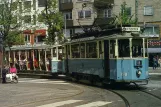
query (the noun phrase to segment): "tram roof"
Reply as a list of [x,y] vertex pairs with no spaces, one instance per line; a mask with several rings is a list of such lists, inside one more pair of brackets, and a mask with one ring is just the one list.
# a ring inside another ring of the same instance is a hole
[[33,49],[37,50],[46,49],[50,49],[56,47],[63,46],[61,45],[48,45],[44,44],[42,45],[18,45],[12,46],[9,50],[9,47],[5,48],[6,51],[10,51],[10,49],[13,50],[33,50]]
[[77,33],[73,36],[72,36],[70,41],[66,43],[80,42],[92,40],[96,40],[111,39],[119,39],[134,38],[150,38],[148,37],[147,37],[142,34],[138,31],[132,31],[134,32],[128,31],[122,31],[122,28],[118,27],[120,28],[107,29],[99,31],[97,30],[89,32],[83,33],[79,34],[81,33]]

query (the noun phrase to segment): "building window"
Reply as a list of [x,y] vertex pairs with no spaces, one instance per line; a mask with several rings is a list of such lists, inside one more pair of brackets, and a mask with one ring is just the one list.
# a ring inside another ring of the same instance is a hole
[[33,0],[33,10],[36,10],[36,0]]
[[38,0],[38,7],[45,7],[46,1],[47,0]]
[[31,23],[31,16],[30,15],[26,15],[25,17],[24,15],[24,23]]
[[36,25],[36,15],[33,15],[33,24]]
[[132,10],[131,7],[126,7],[126,13],[129,17],[130,16],[132,15],[131,10]]
[[71,3],[73,1],[71,0],[61,0],[61,3]]
[[13,2],[12,5],[12,11],[18,10],[17,9],[17,2]]
[[71,20],[72,18],[72,12],[67,12],[69,13],[64,13],[64,15],[66,19],[67,20]]
[[70,29],[70,36],[74,34],[75,33],[75,29]]
[[152,16],[153,14],[153,7],[151,6],[144,6],[144,15],[147,16]]
[[104,17],[107,18],[112,16],[112,10],[110,9],[105,9],[104,12]]
[[82,10],[84,11],[79,11],[78,14],[78,18],[90,18],[91,16],[91,11],[89,10]]
[[36,44],[37,43],[41,43],[45,41],[43,40],[47,37],[43,36],[36,36],[35,39]]
[[28,12],[32,11],[31,10],[31,1],[25,1],[24,4],[24,9]]
[[25,35],[25,42],[28,43],[30,42],[30,35]]

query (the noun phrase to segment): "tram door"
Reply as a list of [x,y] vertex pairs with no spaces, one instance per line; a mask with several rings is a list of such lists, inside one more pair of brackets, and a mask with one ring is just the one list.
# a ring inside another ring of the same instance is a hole
[[105,71],[104,75],[105,73],[105,78],[109,78],[110,76],[110,66],[109,53],[109,40],[104,40],[104,73]]

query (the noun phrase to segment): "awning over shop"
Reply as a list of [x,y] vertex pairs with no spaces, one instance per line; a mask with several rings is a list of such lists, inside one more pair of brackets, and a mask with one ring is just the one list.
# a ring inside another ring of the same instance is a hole
[[148,48],[148,53],[161,53],[161,48]]

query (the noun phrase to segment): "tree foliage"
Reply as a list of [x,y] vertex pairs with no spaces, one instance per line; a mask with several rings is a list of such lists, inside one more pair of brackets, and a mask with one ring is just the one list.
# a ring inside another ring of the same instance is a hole
[[[3,34],[4,35],[3,38],[3,42],[4,46],[11,46],[11,43],[15,43],[19,44],[21,43],[18,43],[19,39],[18,40],[20,32],[19,29],[21,25],[21,21],[22,15],[17,9],[17,6],[18,8],[20,2],[18,1],[20,0],[0,0],[0,30]],[[19,18],[19,21],[16,20]],[[17,37],[17,41],[16,39]]]
[[62,15],[63,16],[58,10],[58,1],[56,0],[46,0],[46,4],[45,8],[39,16],[39,20],[44,21],[48,28],[47,32],[48,30],[48,36],[47,36],[45,41],[46,41],[47,44],[55,44],[55,42],[61,43],[60,42],[62,41],[63,37],[63,19]]
[[115,24],[118,25],[122,26],[125,25],[129,25],[136,26],[136,19],[133,19],[133,16],[135,15],[129,15],[129,11],[130,12],[127,7],[126,4],[126,2],[123,2],[122,6],[121,4],[121,13],[120,11],[119,15],[115,15],[116,20],[115,18]]

